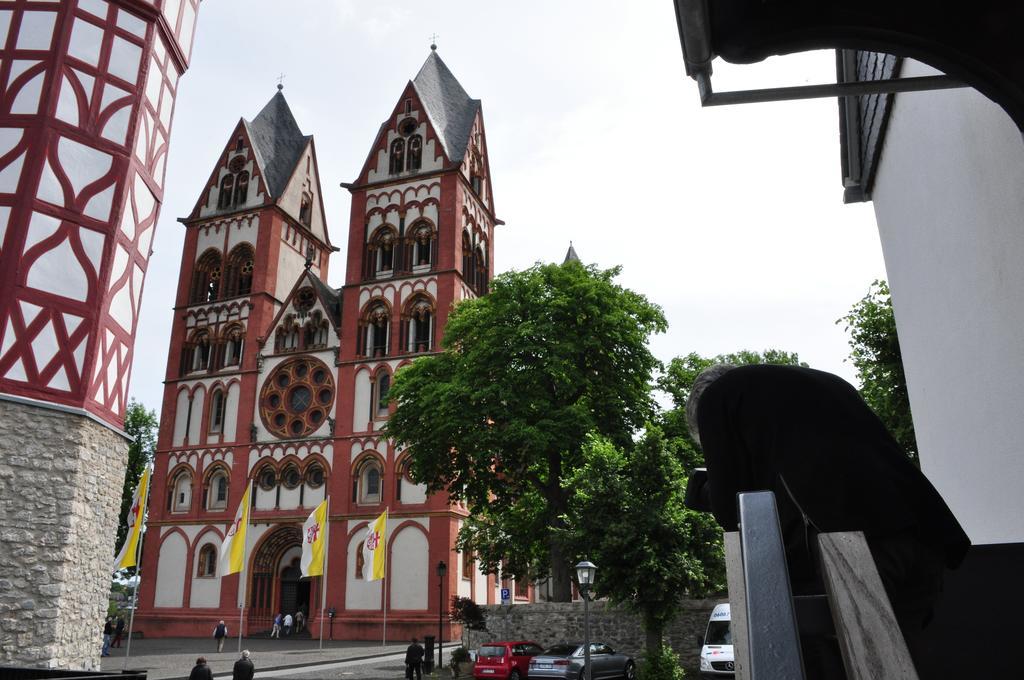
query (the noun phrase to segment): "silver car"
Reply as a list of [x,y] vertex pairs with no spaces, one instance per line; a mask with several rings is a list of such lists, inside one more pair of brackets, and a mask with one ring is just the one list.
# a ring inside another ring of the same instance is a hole
[[[556,678],[560,680],[580,680],[584,662],[584,647],[581,642],[556,644],[530,660],[528,676],[531,680],[535,678]],[[616,652],[604,643],[597,642],[590,645],[591,669],[586,675],[588,680],[603,680],[607,678],[625,678],[625,680],[635,680],[636,668],[634,661],[627,655]]]

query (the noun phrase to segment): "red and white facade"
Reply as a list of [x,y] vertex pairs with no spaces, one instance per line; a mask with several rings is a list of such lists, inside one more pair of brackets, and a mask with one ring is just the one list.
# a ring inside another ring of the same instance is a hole
[[139,303],[161,200],[169,135],[178,81],[188,65],[199,0],[72,0],[66,1],[18,0],[0,2],[0,394],[84,411],[113,426],[120,428],[126,403]]
[[[458,301],[484,293],[492,274],[495,219],[480,103],[470,98],[433,51],[417,76],[407,85],[379,133],[355,182],[348,186],[352,196],[344,286],[339,290],[325,285],[332,245],[327,229],[313,139],[300,133],[281,92],[251,121],[240,120],[188,219],[169,357],[136,626],[149,636],[206,634],[208,622],[237,619],[239,602],[245,598],[247,635],[269,630],[273,615],[303,610],[317,636],[321,604],[335,610],[334,639],[379,639],[386,605],[388,637],[395,640],[436,632],[440,599],[436,564],[445,561],[444,601],[457,594],[484,604],[499,601],[501,584],[453,547],[465,509],[409,480],[406,455],[379,433],[393,407],[386,398],[394,372],[417,357],[436,352],[449,311]],[[321,579],[298,579],[301,524],[326,494],[331,498],[326,599],[320,603]],[[217,574],[220,544],[245,487],[252,484],[254,495],[245,576]],[[388,581],[368,581],[369,565],[362,564],[361,545],[368,523],[388,508]]]

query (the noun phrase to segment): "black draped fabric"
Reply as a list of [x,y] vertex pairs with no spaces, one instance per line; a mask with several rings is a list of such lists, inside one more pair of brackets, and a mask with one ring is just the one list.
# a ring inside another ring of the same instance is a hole
[[970,545],[967,535],[933,486],[909,460],[851,384],[834,375],[817,370],[788,366],[759,365],[734,368],[710,384],[700,398],[697,415],[701,442],[707,464],[710,504],[717,521],[727,530],[737,529],[736,493],[769,489],[775,493],[788,556],[799,551],[806,538],[804,515],[819,532],[861,530],[868,539],[910,534],[941,555],[949,568],[958,567]]

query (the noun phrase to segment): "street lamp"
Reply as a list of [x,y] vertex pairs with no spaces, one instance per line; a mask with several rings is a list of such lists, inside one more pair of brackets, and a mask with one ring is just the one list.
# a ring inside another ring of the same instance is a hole
[[439,578],[439,623],[438,646],[438,669],[442,668],[443,625],[444,604],[444,594],[443,592],[444,580],[447,570],[447,564],[442,560],[436,565],[436,572]]
[[584,602],[584,671],[585,677],[580,680],[589,680],[591,676],[590,637],[589,608],[589,592],[594,582],[597,567],[592,562],[585,560],[576,565],[577,579],[581,596]]

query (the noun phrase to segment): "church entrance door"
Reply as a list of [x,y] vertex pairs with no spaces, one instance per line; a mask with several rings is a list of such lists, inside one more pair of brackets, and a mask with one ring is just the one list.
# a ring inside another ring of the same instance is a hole
[[[277,526],[266,533],[253,553],[249,592],[248,596],[247,629],[248,634],[270,632],[275,614],[295,613],[296,609],[284,609],[286,603],[298,603],[300,599],[298,584],[298,554],[301,550],[301,531],[297,525]],[[309,598],[309,588],[307,584],[305,600],[308,614]],[[295,567],[295,577],[291,576],[290,569],[293,562]],[[288,602],[284,601],[286,587],[289,591]],[[284,572],[289,572],[287,579]]]
[[294,617],[297,611],[302,611],[304,619],[308,621],[310,609],[310,589],[311,583],[309,579],[301,579],[301,572],[298,557],[281,571],[280,584],[280,611],[284,614],[291,613]]

